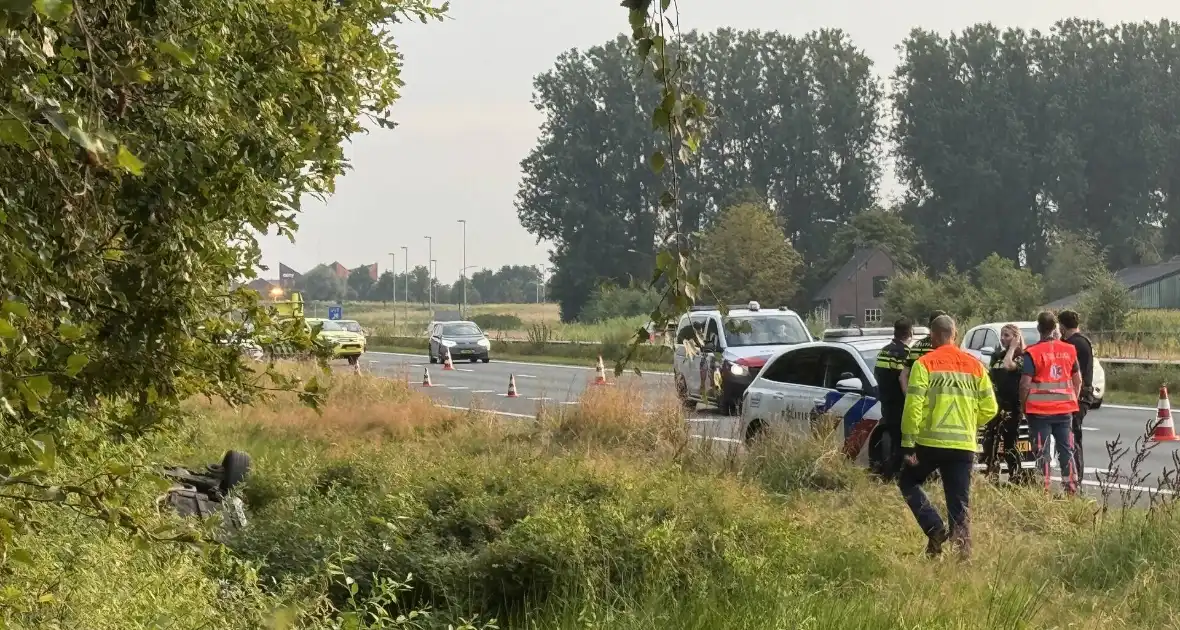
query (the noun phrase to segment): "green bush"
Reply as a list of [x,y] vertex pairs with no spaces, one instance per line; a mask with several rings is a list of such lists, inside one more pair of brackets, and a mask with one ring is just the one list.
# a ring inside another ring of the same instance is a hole
[[651,289],[629,288],[622,288],[608,285],[597,288],[586,305],[582,310],[578,319],[583,322],[593,323],[602,322],[610,319],[633,317],[650,313],[658,303],[661,296],[659,292]]
[[1145,394],[1156,394],[1161,386],[1167,386],[1173,389],[1180,388],[1180,366],[1167,364],[1159,364],[1143,366],[1137,365],[1115,364],[1104,363],[1103,367],[1106,375],[1106,391],[1112,391]]
[[517,316],[513,314],[489,313],[484,313],[473,316],[471,320],[484,330],[521,330],[524,326],[522,320]]

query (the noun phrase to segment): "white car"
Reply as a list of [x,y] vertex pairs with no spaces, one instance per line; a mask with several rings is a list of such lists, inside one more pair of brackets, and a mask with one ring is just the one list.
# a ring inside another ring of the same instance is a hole
[[[879,471],[892,449],[900,446],[889,443],[889,435],[878,427],[882,416],[874,370],[876,359],[881,349],[891,341],[890,337],[852,336],[842,343],[824,341],[798,345],[781,351],[772,356],[745,392],[742,408],[742,427],[744,440],[748,443],[768,430],[804,435],[820,415],[832,415],[842,418],[840,429],[844,454],[862,466]],[[1034,468],[1027,424],[1021,424],[1017,444],[1023,468]]]
[[[1000,330],[1009,323],[1017,326],[1020,330],[1027,346],[1040,341],[1040,335],[1038,331],[1036,322],[997,322],[980,325],[970,329],[962,337],[961,348],[974,356],[984,363],[989,364],[995,351],[1000,348]],[[1102,405],[1105,388],[1105,372],[1099,360],[1095,357],[1093,361],[1093,393],[1095,401],[1091,408],[1096,409]]]
[[[731,307],[724,321],[717,307],[697,306],[679,320],[673,360],[674,379],[678,396],[685,406],[695,407],[698,402],[713,401],[723,413],[736,414],[746,388],[754,379],[767,359],[782,347],[812,342],[812,338],[801,316],[787,308],[763,309],[755,300],[741,307]],[[698,339],[704,342],[698,352],[691,350]]]

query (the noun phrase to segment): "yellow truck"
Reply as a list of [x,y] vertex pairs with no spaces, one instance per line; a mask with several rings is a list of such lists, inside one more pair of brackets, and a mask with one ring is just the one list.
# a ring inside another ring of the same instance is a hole
[[[298,292],[291,292],[287,300],[275,300],[271,302],[282,322],[294,319],[302,320],[309,333],[314,334],[316,342],[328,348],[333,359],[346,359],[350,365],[356,365],[366,349],[366,340],[363,334],[351,332],[333,320],[306,317],[302,295]],[[286,355],[281,348],[271,353],[280,356]]]

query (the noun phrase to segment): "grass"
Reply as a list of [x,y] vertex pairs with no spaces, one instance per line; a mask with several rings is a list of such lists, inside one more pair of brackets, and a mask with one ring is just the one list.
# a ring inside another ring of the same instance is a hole
[[[784,628],[1004,628],[1045,627],[1112,630],[1175,627],[1180,617],[1171,589],[1180,576],[1180,523],[1170,508],[1101,512],[1089,501],[1051,499],[1035,489],[1002,488],[977,480],[972,497],[975,558],[971,564],[922,558],[923,539],[894,487],[878,483],[837,454],[831,438],[778,436],[749,451],[692,438],[674,398],[643,401],[641,390],[624,385],[590,390],[579,405],[545,413],[536,423],[440,408],[396,379],[340,373],[324,379],[333,391],[321,414],[282,394],[265,406],[238,408],[196,400],[187,405],[191,420],[171,434],[90,454],[83,465],[100,469],[111,457],[135,454],[146,461],[197,463],[216,461],[227,447],[245,450],[254,457],[254,471],[241,492],[252,521],[246,531],[207,549],[154,545],[139,550],[119,531],[59,513],[17,540],[36,554],[4,579],[0,608],[9,627],[18,628],[438,628],[484,628],[494,617],[499,628],[741,629]],[[129,506],[167,525],[171,515],[142,510],[154,494],[145,476],[143,488],[131,493]],[[348,613],[369,614],[369,625],[347,626]]]

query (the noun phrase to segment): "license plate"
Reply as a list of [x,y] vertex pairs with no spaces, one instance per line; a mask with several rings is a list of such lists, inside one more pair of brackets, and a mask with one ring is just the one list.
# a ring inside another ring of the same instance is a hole
[[1021,452],[1031,452],[1031,445],[1030,441],[1026,440],[1019,440],[1017,443],[1017,450]]
[[467,349],[462,349],[457,352],[457,354],[462,355],[468,355],[472,353],[474,351]]

